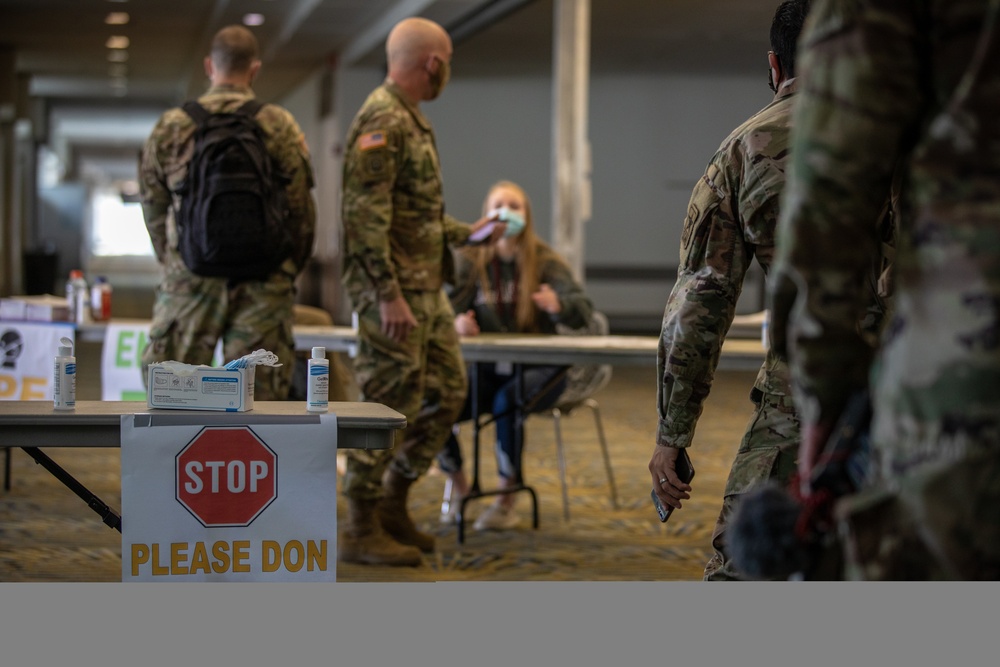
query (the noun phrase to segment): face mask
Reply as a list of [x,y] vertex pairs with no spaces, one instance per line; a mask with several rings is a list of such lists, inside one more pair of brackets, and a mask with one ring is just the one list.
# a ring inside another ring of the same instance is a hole
[[491,216],[506,223],[506,228],[505,237],[512,237],[517,235],[525,228],[525,221],[523,216],[518,212],[511,210],[505,206],[493,211]]
[[444,60],[438,59],[440,64],[436,73],[431,73],[430,77],[431,89],[430,99],[436,99],[442,92],[449,80],[450,76],[450,64]]

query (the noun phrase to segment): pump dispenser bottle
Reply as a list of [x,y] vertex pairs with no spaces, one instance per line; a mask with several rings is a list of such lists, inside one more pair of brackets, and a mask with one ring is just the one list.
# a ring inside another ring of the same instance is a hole
[[320,413],[328,411],[328,406],[330,367],[329,361],[326,357],[325,347],[313,347],[311,355],[307,365],[308,380],[307,387],[307,411]]

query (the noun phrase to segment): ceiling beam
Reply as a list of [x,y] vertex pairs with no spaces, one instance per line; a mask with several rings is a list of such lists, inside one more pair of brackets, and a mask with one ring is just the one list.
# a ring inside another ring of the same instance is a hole
[[495,23],[525,5],[536,0],[490,0],[481,3],[473,9],[446,27],[454,42],[458,43]]
[[188,76],[184,78],[182,84],[177,92],[179,99],[187,98],[191,89],[192,80],[197,74],[205,72],[202,63],[208,51],[207,46],[217,30],[217,26],[229,4],[230,0],[216,0],[210,16],[205,22],[196,42],[189,45],[188,53],[192,54],[192,62],[188,68]]
[[400,0],[396,4],[384,11],[377,21],[372,23],[346,45],[340,54],[340,60],[343,65],[351,65],[365,56],[373,50],[382,46],[393,26],[404,18],[417,15],[433,4],[435,0]]
[[277,55],[286,44],[298,31],[302,25],[322,2],[322,0],[297,0],[287,12],[286,19],[277,36],[271,43],[262,56],[262,61],[268,62]]

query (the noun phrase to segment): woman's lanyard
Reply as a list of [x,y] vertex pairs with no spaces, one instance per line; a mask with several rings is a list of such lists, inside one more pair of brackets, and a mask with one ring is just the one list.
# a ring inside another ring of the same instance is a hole
[[[501,325],[505,331],[509,329],[517,331],[516,311],[518,292],[518,283],[519,277],[516,268],[512,272],[512,279],[505,285],[502,277],[501,262],[498,257],[494,257],[491,264],[493,276],[493,285],[495,296],[495,306]],[[509,300],[507,289],[509,285]]]

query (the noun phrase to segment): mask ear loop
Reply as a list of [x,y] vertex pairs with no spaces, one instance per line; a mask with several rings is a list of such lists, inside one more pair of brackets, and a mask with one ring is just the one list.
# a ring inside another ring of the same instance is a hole
[[[777,92],[777,88],[774,82],[772,71],[773,69],[770,65],[769,61],[768,72],[768,85],[772,92],[776,94]],[[774,55],[780,67],[780,59],[775,52],[771,51],[767,51],[769,55]]]

